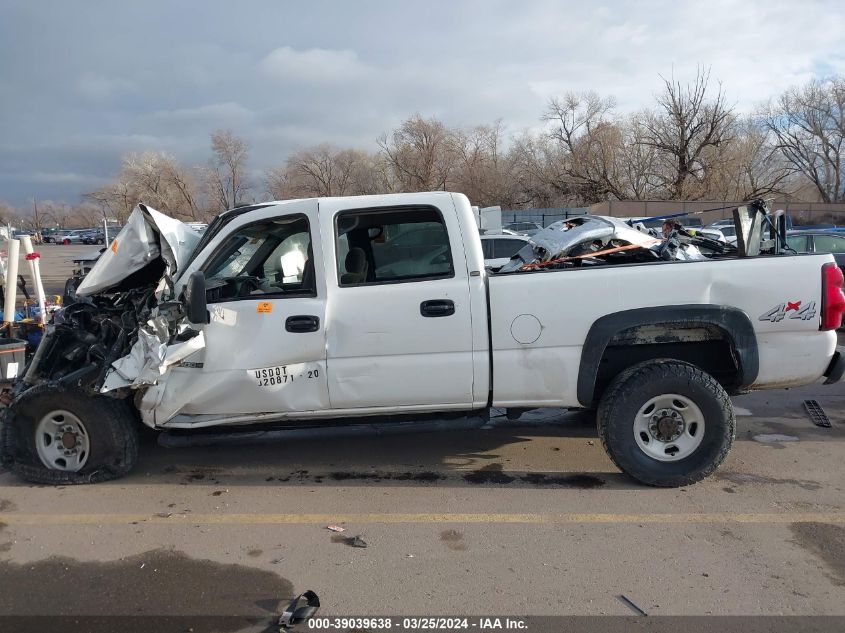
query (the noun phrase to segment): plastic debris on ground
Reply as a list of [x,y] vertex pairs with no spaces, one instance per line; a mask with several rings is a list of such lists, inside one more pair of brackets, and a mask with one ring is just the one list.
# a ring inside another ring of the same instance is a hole
[[623,602],[629,606],[638,613],[644,616],[648,616],[648,613],[627,596],[622,593],[619,597]]
[[278,622],[279,626],[285,629],[289,628],[314,616],[320,607],[320,603],[318,595],[313,590],[308,590],[293,599],[284,610]]
[[345,528],[342,527],[337,525],[330,525],[325,528],[327,529],[334,532],[344,532]]
[[824,428],[831,428],[831,421],[817,400],[811,399],[802,401],[812,422],[817,426]]

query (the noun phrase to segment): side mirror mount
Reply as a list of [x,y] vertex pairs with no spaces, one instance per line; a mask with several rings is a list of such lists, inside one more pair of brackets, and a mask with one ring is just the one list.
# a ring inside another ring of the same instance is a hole
[[203,271],[195,271],[189,277],[184,290],[184,301],[187,318],[191,323],[198,324],[205,324],[209,323],[209,316],[207,308],[206,287],[206,280]]

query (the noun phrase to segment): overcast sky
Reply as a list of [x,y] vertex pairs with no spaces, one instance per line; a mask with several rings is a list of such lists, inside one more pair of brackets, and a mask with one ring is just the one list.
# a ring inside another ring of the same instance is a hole
[[722,80],[731,101],[744,111],[789,86],[816,76],[845,73],[845,1],[711,0],[704,2],[568,2],[548,0],[349,1],[221,0],[186,1],[0,0],[0,198],[21,206],[32,196],[77,202],[81,193],[99,186],[117,171],[122,153],[147,149],[165,150],[187,164],[204,164],[209,154],[209,133],[227,127],[252,143],[251,168],[257,173],[281,163],[293,149],[323,142],[374,149],[376,137],[415,112],[439,118],[452,125],[470,125],[503,119],[510,133],[536,126],[549,96],[588,89],[615,96],[623,111],[647,105],[659,87],[659,74],[689,78],[698,64],[712,66],[712,76]]

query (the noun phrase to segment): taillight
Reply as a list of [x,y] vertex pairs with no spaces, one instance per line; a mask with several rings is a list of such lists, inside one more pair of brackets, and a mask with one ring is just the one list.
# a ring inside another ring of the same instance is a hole
[[827,263],[822,266],[822,295],[821,330],[835,330],[841,326],[843,314],[845,310],[845,294],[843,288],[845,281],[842,271],[835,263]]

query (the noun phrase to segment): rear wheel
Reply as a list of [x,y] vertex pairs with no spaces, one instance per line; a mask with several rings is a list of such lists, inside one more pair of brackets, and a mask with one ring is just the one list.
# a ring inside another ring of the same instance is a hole
[[735,421],[731,401],[722,386],[711,376],[691,364],[670,360],[654,360],[631,367],[613,380],[601,398],[597,416],[599,435],[609,456],[623,472],[648,485],[674,487],[695,483],[710,475],[726,457],[735,435]]
[[90,396],[75,390],[66,390],[50,385],[42,385],[31,389],[19,396],[9,408],[3,425],[2,442],[3,462],[23,479],[36,483],[53,484],[86,483],[115,479],[128,473],[136,463],[138,455],[138,441],[137,424],[128,405],[123,401],[101,396]]

